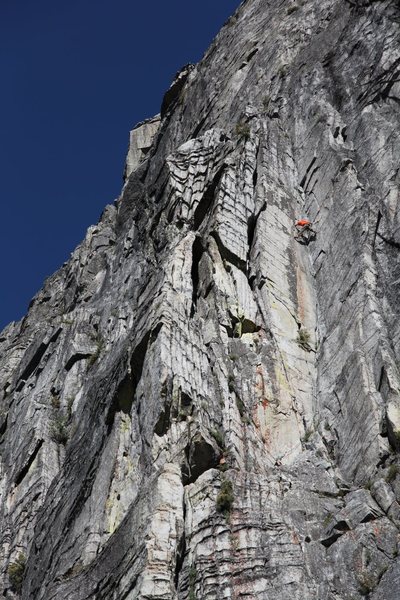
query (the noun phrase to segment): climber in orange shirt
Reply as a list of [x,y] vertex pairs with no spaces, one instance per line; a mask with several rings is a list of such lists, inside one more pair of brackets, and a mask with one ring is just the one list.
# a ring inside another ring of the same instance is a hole
[[296,230],[295,239],[298,239],[303,237],[305,233],[305,232],[316,233],[312,228],[312,223],[307,219],[301,219],[297,221],[296,220],[295,226]]
[[298,226],[302,227],[306,225],[311,225],[311,222],[307,219],[302,219],[296,222],[296,226]]

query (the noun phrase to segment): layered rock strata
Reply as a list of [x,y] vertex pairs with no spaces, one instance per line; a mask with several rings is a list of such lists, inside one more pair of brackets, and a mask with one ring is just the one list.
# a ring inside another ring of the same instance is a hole
[[[1,575],[4,597],[28,600],[240,599],[291,600],[397,600],[400,578],[399,540],[400,502],[399,290],[400,8],[394,0],[363,2],[339,0],[280,1],[246,0],[224,27],[200,63],[182,70],[165,98],[160,117],[141,126],[133,137],[122,195],[89,230],[84,241],[32,301],[27,317],[0,333]],[[316,233],[309,241],[295,240],[293,222],[302,215],[312,219]]]

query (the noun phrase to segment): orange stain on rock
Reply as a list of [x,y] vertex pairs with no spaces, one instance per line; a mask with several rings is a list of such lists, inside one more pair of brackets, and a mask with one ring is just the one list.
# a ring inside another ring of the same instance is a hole
[[381,533],[381,528],[377,525],[376,524],[373,528],[373,532],[376,538],[380,538],[379,537]]

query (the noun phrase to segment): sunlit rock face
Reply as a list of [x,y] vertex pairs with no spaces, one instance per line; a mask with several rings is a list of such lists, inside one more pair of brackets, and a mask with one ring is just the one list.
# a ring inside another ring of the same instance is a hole
[[[229,20],[199,64],[181,70],[162,103],[161,116],[144,123],[132,133],[123,191],[63,267],[44,284],[21,323],[9,325],[0,335],[0,431],[1,435],[0,548],[3,597],[30,600],[202,600],[207,599],[320,600],[397,600],[399,596],[400,450],[400,254],[399,167],[400,145],[400,6],[393,0],[357,3],[338,0],[281,1],[247,0]],[[301,218],[311,219],[315,234],[295,240],[294,222]]]
[[144,161],[151,148],[155,136],[159,128],[160,122],[161,120],[159,115],[138,124],[130,133],[130,139],[125,168],[124,179],[126,181],[134,170]]

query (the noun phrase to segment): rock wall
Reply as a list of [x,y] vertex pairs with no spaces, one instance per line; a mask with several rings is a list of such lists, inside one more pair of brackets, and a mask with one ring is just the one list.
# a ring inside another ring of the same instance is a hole
[[[163,101],[161,115],[133,140],[122,196],[102,216],[70,258],[33,299],[27,316],[0,333],[0,511],[0,557],[3,597],[29,600],[240,599],[290,600],[397,600],[399,585],[400,472],[398,466],[400,436],[399,356],[400,352],[399,174],[400,136],[400,7],[396,1],[309,0],[305,2],[245,0],[198,64],[181,70]],[[316,234],[307,241],[294,239],[294,221],[304,215],[313,221]]]

